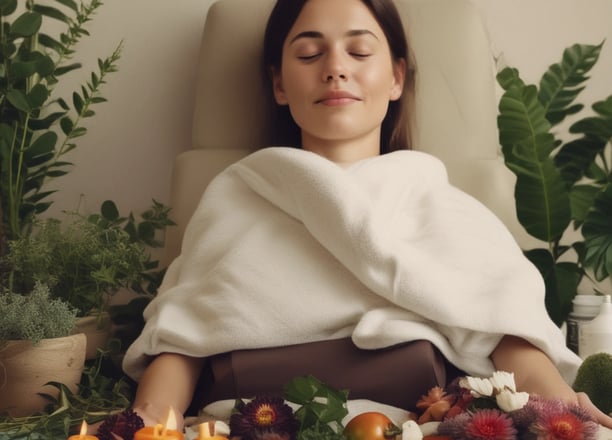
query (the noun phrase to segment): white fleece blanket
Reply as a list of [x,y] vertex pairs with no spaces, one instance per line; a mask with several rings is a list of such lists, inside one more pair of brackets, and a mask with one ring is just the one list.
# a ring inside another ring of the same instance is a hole
[[276,147],[260,150],[226,169],[210,184],[185,233],[182,254],[171,265],[159,293],[145,311],[146,325],[141,335],[127,351],[123,368],[137,380],[151,355],[166,351],[196,356],[205,356],[237,349],[277,346],[351,336],[357,346],[370,350],[417,339],[431,340],[451,362],[472,375],[489,376],[494,370],[488,356],[505,333],[523,337],[545,351],[558,366],[568,383],[572,381],[581,359],[565,348],[562,332],[548,318],[544,306],[544,284],[536,269],[528,262],[504,225],[479,202],[449,184],[442,162],[424,153],[403,151],[361,161],[345,169],[320,156],[299,149]]

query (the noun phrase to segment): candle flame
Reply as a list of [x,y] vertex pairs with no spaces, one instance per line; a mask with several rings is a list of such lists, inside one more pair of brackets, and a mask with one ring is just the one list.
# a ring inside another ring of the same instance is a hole
[[83,420],[80,431],[80,437],[84,437],[87,433],[87,430],[88,426],[85,420]]
[[165,424],[164,425],[164,433],[168,430],[176,430],[177,428],[177,421],[175,413],[171,405],[169,409]]

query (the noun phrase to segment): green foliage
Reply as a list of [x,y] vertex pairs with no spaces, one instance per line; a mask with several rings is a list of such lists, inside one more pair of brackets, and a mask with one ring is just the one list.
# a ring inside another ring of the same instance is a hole
[[44,396],[50,401],[47,410],[42,414],[28,417],[14,418],[0,416],[0,439],[9,438],[13,440],[49,440],[64,439],[73,434],[78,434],[83,419],[90,425],[103,420],[110,415],[117,413],[129,407],[133,396],[133,385],[128,382],[125,377],[112,371],[108,371],[108,352],[99,352],[97,358],[88,362],[83,373],[78,393],[74,394],[63,384],[54,382],[50,384],[59,390],[59,397],[56,399],[49,396]]
[[[574,45],[564,50],[561,62],[551,65],[541,78],[539,86],[525,84],[516,68],[505,68],[496,77],[505,92],[500,100],[498,120],[499,136],[506,165],[516,175],[515,198],[518,220],[530,235],[546,243],[547,247],[528,250],[526,254],[542,273],[546,286],[546,306],[551,317],[559,326],[566,320],[578,285],[590,268],[596,280],[600,281],[612,274],[612,199],[610,158],[610,142],[612,138],[612,95],[592,105],[593,114],[570,124],[569,133],[575,137],[565,143],[559,139],[557,125],[582,110],[584,105],[575,103],[588,78],[587,74],[598,60],[603,44],[597,45]],[[565,234],[571,229],[581,229],[584,239],[567,245],[563,242]],[[567,258],[572,250],[575,258]]]
[[0,340],[30,340],[36,345],[43,339],[70,336],[76,322],[76,310],[64,302],[58,299],[51,298],[49,290],[45,285],[38,283],[33,286],[33,290],[25,295],[22,295],[8,291],[0,292],[0,309],[2,313],[0,317]]
[[[83,1],[55,0],[54,6],[38,4],[33,0],[25,1],[25,11],[19,12],[16,0],[0,0],[0,243],[0,254],[6,253],[5,242],[26,235],[35,216],[46,210],[52,204],[48,197],[55,191],[44,188],[47,180],[65,175],[73,164],[63,160],[63,156],[76,147],[76,139],[87,133],[83,121],[94,116],[93,105],[106,101],[99,93],[109,74],[116,71],[122,48],[121,43],[109,57],[98,60],[97,71],[91,73],[88,81],[73,92],[70,102],[53,95],[54,89],[63,75],[82,66],[72,61],[75,45],[84,37],[89,35],[85,27],[102,4],[100,0]],[[62,22],[64,29],[57,37],[43,33],[43,21],[49,18]]]
[[612,355],[605,353],[599,353],[588,356],[583,362],[579,368],[573,387],[576,392],[585,392],[596,406],[606,414],[612,414]]
[[303,376],[295,378],[285,386],[284,395],[285,400],[301,406],[294,412],[299,424],[297,440],[321,439],[344,439],[342,419],[349,413],[346,404],[348,397],[348,390],[336,390],[328,386],[313,376]]
[[[169,217],[170,208],[154,199],[150,208],[140,214],[140,219],[136,219],[135,215],[130,212],[127,217],[121,216],[117,207],[114,202],[107,200],[102,205],[99,214],[93,214],[88,217],[89,221],[104,230],[116,230],[121,229],[129,235],[131,243],[137,243],[149,249],[163,247],[163,242],[159,237],[159,233],[164,231],[166,227],[176,225]],[[146,260],[138,283],[132,283],[130,287],[138,293],[154,295],[157,291],[166,269],[159,269],[159,261],[153,259],[149,253]]]
[[130,288],[136,292],[150,296],[155,293],[165,270],[158,270],[159,262],[151,257],[150,248],[162,246],[157,233],[173,223],[168,217],[169,209],[154,200],[151,208],[142,213],[140,222],[131,212],[127,217],[121,217],[115,204],[111,201],[106,201],[102,204],[101,213],[85,217],[75,213],[66,213],[66,222],[51,218],[35,222],[32,233],[9,242],[9,251],[0,261],[6,268],[5,275],[0,278],[3,285],[16,292],[28,292],[36,282],[47,284],[54,298],[60,298],[78,309],[80,317],[94,310],[104,310],[110,295],[122,288]]

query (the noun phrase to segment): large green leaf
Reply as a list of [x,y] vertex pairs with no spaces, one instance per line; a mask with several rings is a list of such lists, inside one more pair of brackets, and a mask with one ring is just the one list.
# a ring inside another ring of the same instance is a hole
[[586,75],[596,63],[602,48],[603,43],[598,45],[588,45],[576,44],[565,49],[560,63],[552,64],[541,78],[538,97],[544,107],[547,119],[554,125],[562,121],[566,116],[577,113],[583,106],[579,104],[572,105],[575,99],[584,88],[582,84],[588,79]]
[[606,143],[600,139],[586,136],[574,140],[564,144],[554,158],[554,161],[564,180],[571,186],[580,180],[585,174],[598,155],[605,149]]
[[587,215],[582,228],[582,233],[585,239],[585,249],[584,264],[588,267],[592,268],[595,277],[599,282],[612,274],[612,184],[608,184],[606,188],[596,196],[591,210]]
[[582,277],[582,272],[577,264],[569,262],[555,262],[550,252],[546,249],[533,249],[525,252],[526,257],[535,265],[543,277],[545,285],[545,300],[546,308],[551,319],[560,327],[565,321],[572,307],[572,299],[576,296],[577,287]]
[[565,185],[551,160],[548,160],[539,164],[533,173],[518,174],[515,190],[516,207],[518,220],[529,234],[538,239],[551,243],[561,238],[571,221],[571,208],[569,194]]
[[580,120],[571,125],[569,131],[576,134],[583,134],[591,138],[598,139],[605,143],[612,141],[612,94],[605,99],[606,100],[595,102],[592,106],[593,109],[599,116],[587,117]]
[[572,211],[572,217],[574,220],[576,227],[580,226],[584,221],[591,208],[593,205],[595,197],[601,192],[601,187],[587,184],[574,185],[571,190],[570,196]]
[[517,176],[515,191],[515,198],[518,220],[528,233],[536,238],[550,243],[559,239],[571,221],[571,214],[569,192],[551,156],[557,144],[552,134],[549,133],[551,126],[545,116],[544,108],[537,98],[537,88],[532,85],[524,85],[518,76],[516,69],[504,69],[498,76],[498,82],[507,89],[500,100],[498,120],[499,136],[506,164]]

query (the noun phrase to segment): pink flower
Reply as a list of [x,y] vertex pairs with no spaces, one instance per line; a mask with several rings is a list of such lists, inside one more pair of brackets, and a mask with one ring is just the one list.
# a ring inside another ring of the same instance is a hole
[[483,409],[473,413],[472,417],[467,422],[465,428],[465,435],[467,439],[474,440],[511,440],[516,439],[517,432],[513,425],[512,421],[507,415],[496,409]]

